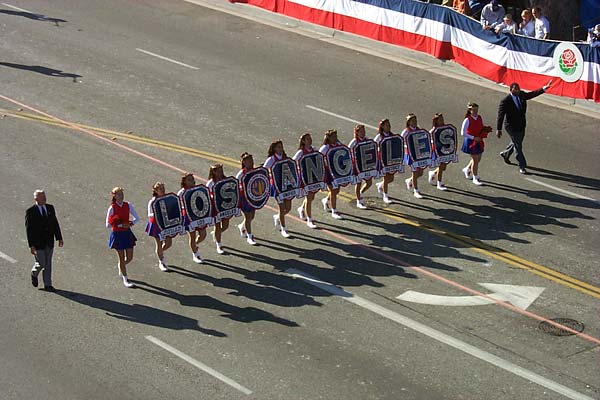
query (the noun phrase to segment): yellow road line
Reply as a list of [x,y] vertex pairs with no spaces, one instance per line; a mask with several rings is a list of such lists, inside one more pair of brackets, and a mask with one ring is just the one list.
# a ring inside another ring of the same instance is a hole
[[[372,208],[376,211],[385,215],[391,219],[414,227],[462,246],[469,250],[479,253],[542,277],[596,298],[600,298],[600,288],[574,278],[552,269],[522,258],[501,249],[471,238],[442,229],[433,225],[425,224],[417,219],[410,219],[406,215],[390,209]],[[239,167],[239,162],[231,158],[171,143],[143,137],[130,133],[123,133],[76,123],[65,124],[50,118],[22,112],[0,109],[0,113],[17,118],[45,123],[50,125],[73,129],[73,126],[93,131],[105,137],[110,137],[147,145],[153,147],[176,151],[180,153],[219,162],[234,167]],[[340,192],[341,197],[350,200],[355,199],[352,195]]]

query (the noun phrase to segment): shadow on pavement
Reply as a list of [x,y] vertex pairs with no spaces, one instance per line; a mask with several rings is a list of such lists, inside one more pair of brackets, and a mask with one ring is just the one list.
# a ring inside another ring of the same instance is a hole
[[35,72],[49,76],[59,77],[72,78],[73,82],[76,82],[76,79],[83,76],[76,74],[72,73],[68,73],[58,70],[42,66],[38,66],[18,64],[5,62],[0,62],[0,65],[12,68],[30,71]]
[[[172,290],[141,281],[137,280],[129,280],[137,284],[138,289],[152,294],[169,298],[176,300],[183,306],[217,310],[223,312],[222,316],[238,322],[249,323],[260,321],[272,322],[290,327],[296,327],[300,326],[296,322],[281,318],[263,310],[253,307],[247,307],[243,308],[228,304],[209,296],[203,295],[188,295],[179,293]],[[180,267],[169,265],[172,272],[200,279],[206,278],[208,275],[197,274]],[[202,275],[201,277],[193,275]],[[209,277],[213,280],[216,278]]]
[[[598,191],[600,190],[600,179],[592,178],[569,174],[564,172],[556,171],[551,170],[537,167],[527,167],[531,174],[532,175],[565,182],[579,185],[578,187],[582,189]],[[531,173],[531,171],[535,171],[535,173]]]
[[184,316],[159,309],[139,304],[130,305],[112,300],[97,297],[80,293],[63,290],[57,290],[56,293],[66,299],[93,308],[106,311],[106,315],[127,321],[175,330],[195,330],[211,336],[220,337],[227,337],[225,333],[219,331],[203,328],[198,325],[198,321]]
[[48,17],[44,15],[40,14],[33,13],[21,11],[16,11],[10,10],[0,9],[0,14],[19,16],[38,21],[48,21],[53,23],[58,27],[60,22],[68,22],[67,20],[56,18]]

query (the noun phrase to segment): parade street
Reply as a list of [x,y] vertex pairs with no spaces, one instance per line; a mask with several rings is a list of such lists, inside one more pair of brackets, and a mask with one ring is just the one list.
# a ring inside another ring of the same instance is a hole
[[[176,237],[165,256],[171,272],[160,272],[152,240],[144,231],[153,183],[163,180],[167,192],[178,192],[182,172],[194,172],[197,183],[206,183],[210,164],[223,163],[225,175],[236,176],[241,152],[253,153],[256,166],[264,162],[270,142],[282,138],[288,156],[297,152],[299,135],[311,131],[317,149],[326,130],[336,128],[341,142],[350,142],[354,125],[364,122],[368,137],[374,138],[379,120],[389,117],[393,132],[401,133],[407,113],[417,114],[419,126],[429,130],[434,112],[460,129],[469,102],[477,102],[485,124],[495,128],[498,105],[509,89],[473,84],[329,43],[317,34],[309,37],[180,0],[52,0],[10,0],[0,5],[0,156],[3,240],[0,245],[2,307],[0,313],[0,399],[427,399],[600,399],[600,177],[599,117],[530,100],[524,149],[531,174],[522,176],[516,163],[507,166],[498,154],[509,142],[508,135],[487,138],[479,172],[483,186],[476,186],[460,172],[470,159],[465,153],[445,171],[446,192],[427,183],[427,173],[418,181],[424,199],[416,199],[403,183],[408,173],[397,175],[389,190],[394,203],[385,205],[374,186],[365,193],[366,210],[357,210],[353,185],[343,189],[337,207],[344,219],[336,220],[320,206],[324,193],[317,193],[312,212],[318,229],[310,229],[297,216],[298,199],[287,218],[288,240],[273,228],[276,200],[256,212],[253,229],[258,245],[249,246],[236,227],[242,219],[235,217],[221,239],[226,253],[218,256],[210,236],[198,247],[205,263],[193,263],[186,236]],[[31,287],[32,259],[25,234],[24,217],[35,189],[44,189],[61,225],[64,247],[54,249],[53,274],[55,294]],[[116,253],[108,247],[105,220],[112,187],[121,186],[142,219],[133,229],[138,240],[128,272],[135,289],[125,289],[118,275]]]

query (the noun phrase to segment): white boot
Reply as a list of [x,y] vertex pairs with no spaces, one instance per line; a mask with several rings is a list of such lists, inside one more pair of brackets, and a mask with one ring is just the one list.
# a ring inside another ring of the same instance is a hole
[[436,171],[434,170],[428,172],[428,182],[433,185],[437,184],[436,183]]

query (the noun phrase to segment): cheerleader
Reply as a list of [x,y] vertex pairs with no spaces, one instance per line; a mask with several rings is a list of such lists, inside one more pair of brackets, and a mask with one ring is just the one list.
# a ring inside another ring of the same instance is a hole
[[246,198],[243,186],[241,183],[244,175],[253,169],[254,169],[254,165],[253,156],[245,151],[240,157],[241,169],[236,175],[236,179],[240,182],[240,208],[243,214],[243,220],[241,224],[237,225],[241,236],[246,239],[248,244],[252,245],[256,245],[256,242],[252,233],[252,222],[255,216],[255,209],[251,207]]
[[[394,181],[394,173],[388,173],[383,176],[383,180],[376,184],[377,192],[382,195],[384,203],[391,204],[392,200],[388,196],[388,185]],[[394,135],[391,131],[391,125],[389,119],[386,118],[380,121],[378,127],[378,133],[374,140],[379,144],[383,139],[388,137]]]
[[[225,254],[221,243],[222,233],[228,229],[229,225],[229,219],[224,219],[219,222],[215,223],[215,227],[212,233],[213,241],[215,242],[216,248],[217,253],[220,255]],[[210,166],[208,178],[207,186],[211,191],[212,194],[214,184],[225,178],[222,164],[217,163]]]
[[132,204],[124,201],[124,189],[120,187],[116,187],[111,190],[112,199],[106,215],[106,227],[111,229],[108,243],[108,247],[116,250],[118,257],[118,267],[119,275],[122,279],[125,287],[130,288],[136,286],[128,281],[126,265],[133,259],[133,249],[137,240],[130,228],[139,220],[139,218]]
[[[291,209],[292,199],[285,199],[282,203],[278,203],[279,210],[278,214],[273,215],[273,219],[275,228],[280,230],[281,235],[285,238],[289,238],[291,236],[286,232],[285,221],[285,215],[287,215]],[[288,158],[284,150],[283,144],[281,140],[277,140],[272,142],[268,150],[268,156],[263,165],[266,168],[270,170],[275,163],[281,160]],[[271,176],[271,196],[275,198],[276,193],[273,181],[273,176]]]
[[[365,209],[367,208],[364,203],[362,198],[362,194],[371,187],[372,183],[372,178],[368,178],[359,183],[355,186],[356,206],[359,209]],[[354,127],[354,137],[348,145],[351,150],[358,144],[367,140],[365,126],[361,124],[359,124]]]
[[[298,213],[301,220],[306,221],[307,226],[312,229],[318,228],[313,222],[312,215],[312,203],[315,197],[315,192],[309,192],[304,199],[300,207],[297,208]],[[317,151],[312,146],[312,137],[310,133],[304,133],[300,138],[297,152],[293,155],[293,160],[298,161],[303,155],[311,153]]]
[[466,179],[472,179],[473,184],[479,186],[483,185],[478,176],[478,168],[484,149],[484,139],[492,128],[484,126],[482,117],[478,113],[478,104],[470,102],[461,128],[461,134],[464,138],[463,145],[461,149],[462,152],[470,155],[471,159],[466,167],[462,169]]
[[[406,118],[406,128],[402,131],[401,135],[405,140],[406,153],[405,158],[405,164],[410,165],[410,158],[408,155],[408,146],[406,143],[406,138],[409,133],[416,130],[420,129],[417,124],[417,118],[415,114],[409,113]],[[409,191],[413,190],[413,194],[415,198],[419,199],[423,198],[418,188],[418,178],[423,175],[424,168],[417,168],[417,170],[412,172],[411,177],[405,180],[406,186]]]
[[168,237],[161,241],[159,237],[160,229],[155,220],[153,208],[153,204],[157,197],[165,195],[165,187],[163,182],[156,182],[153,186],[152,197],[148,203],[148,222],[145,230],[147,234],[155,239],[155,251],[159,261],[159,269],[164,272],[168,271],[168,268],[165,262],[164,253],[172,244],[172,238]]
[[[186,230],[188,230],[189,246],[192,252],[192,261],[199,264],[204,263],[198,249],[198,245],[206,238],[206,228],[197,228],[191,232],[188,227],[190,223],[189,217],[185,214],[185,209],[182,205],[182,207]],[[180,178],[180,189],[177,194],[180,199],[181,204],[183,205],[183,195],[186,190],[196,186],[194,175],[191,173],[187,172]]]
[[[428,182],[433,185],[436,185],[438,189],[442,191],[446,191],[447,189],[442,180],[443,176],[443,172],[446,170],[448,163],[441,163],[436,169],[428,172]],[[433,131],[437,128],[445,125],[444,116],[440,113],[436,113],[432,119],[432,128],[430,131],[433,137]]]
[[[340,191],[340,187],[334,189],[332,185],[333,177],[327,166],[326,171],[326,178],[325,182],[328,188],[328,195],[321,200],[323,207],[326,212],[330,209],[332,218],[340,220],[343,217],[336,211],[337,197]],[[341,145],[337,136],[337,130],[331,129],[324,133],[323,145],[318,150],[325,156],[330,148],[332,148]]]

